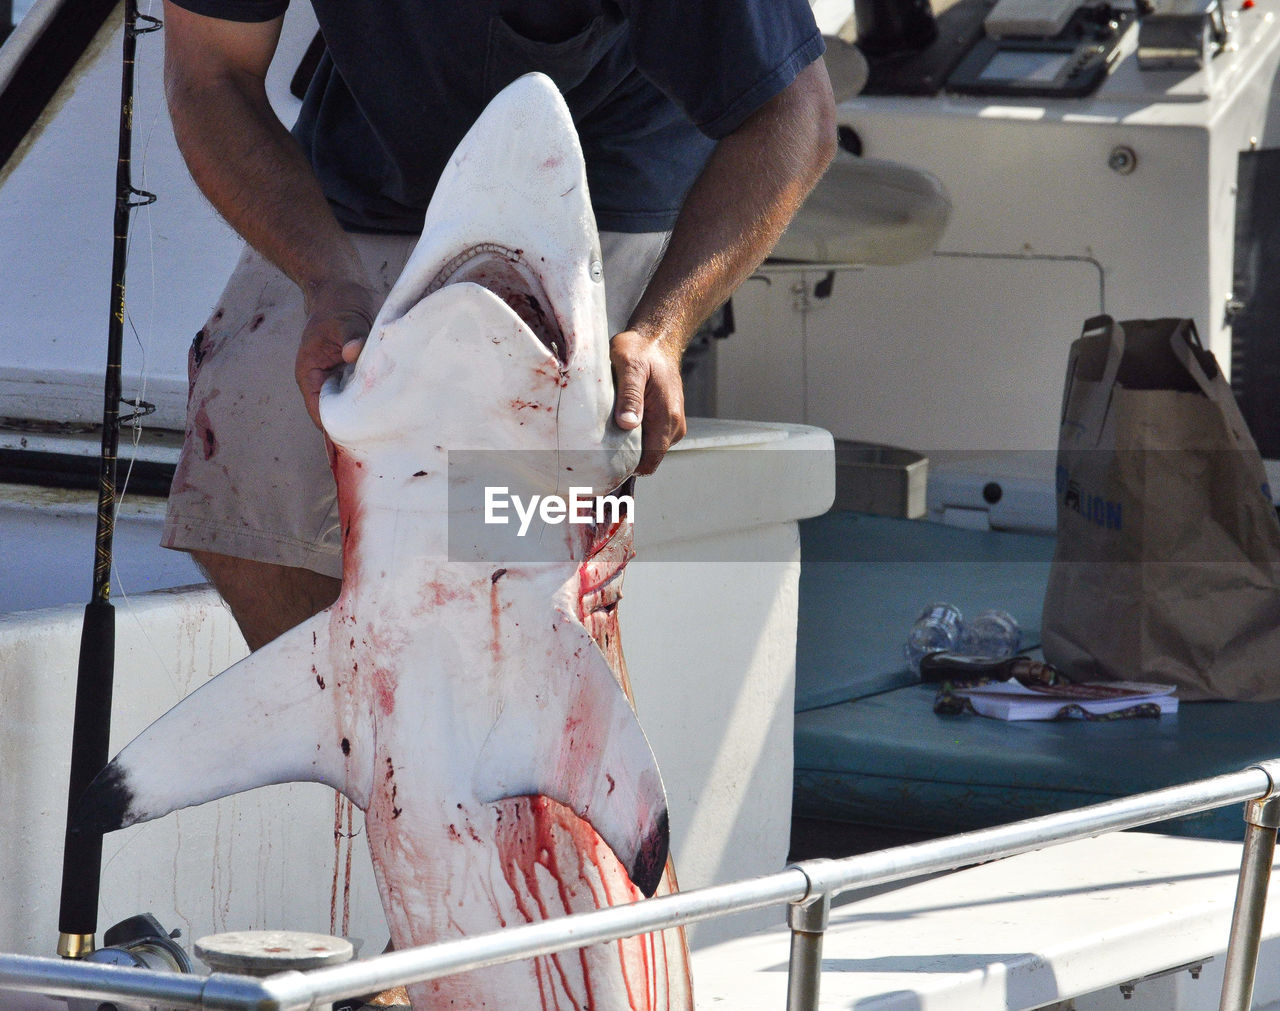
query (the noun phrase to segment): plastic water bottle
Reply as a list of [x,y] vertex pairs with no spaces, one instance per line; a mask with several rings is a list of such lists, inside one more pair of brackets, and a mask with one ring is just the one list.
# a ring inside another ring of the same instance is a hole
[[910,629],[905,646],[905,652],[912,671],[919,673],[921,658],[931,652],[956,650],[959,644],[963,619],[960,611],[952,604],[941,602],[930,605],[923,610]]
[[1019,624],[1011,614],[1001,609],[992,609],[980,613],[963,624],[956,651],[968,657],[997,658],[1012,656],[1017,653],[1020,644],[1021,632]]

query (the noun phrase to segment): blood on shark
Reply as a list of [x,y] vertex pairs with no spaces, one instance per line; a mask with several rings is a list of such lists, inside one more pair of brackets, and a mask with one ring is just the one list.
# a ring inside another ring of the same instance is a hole
[[[305,780],[327,783],[364,809],[371,855],[393,941],[406,947],[638,899],[659,889],[668,850],[667,804],[658,768],[629,701],[616,617],[622,569],[631,554],[631,516],[583,525],[531,519],[524,530],[485,522],[484,488],[501,486],[520,498],[616,493],[639,461],[639,435],[615,428],[600,253],[580,149],[567,108],[548,78],[530,74],[497,96],[454,153],[433,197],[420,240],[375,322],[360,358],[321,391],[320,413],[331,444],[343,534],[344,578],[338,602],[215,678],[169,711],[122,751],[88,790],[81,824],[104,832],[268,783]],[[414,1007],[651,1009],[692,1007],[683,937],[671,931],[456,976],[411,988]]]

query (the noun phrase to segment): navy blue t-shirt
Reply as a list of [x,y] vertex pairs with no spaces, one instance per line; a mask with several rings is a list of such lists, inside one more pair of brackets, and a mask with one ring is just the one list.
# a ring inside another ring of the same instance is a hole
[[[805,0],[312,0],[327,49],[307,92],[294,133],[306,151],[340,222],[356,230],[416,232],[446,160],[489,100],[506,85],[530,70],[548,74],[563,92],[579,130],[597,222],[603,230],[638,232],[670,229],[686,193],[719,138],[731,132],[823,52],[823,42]],[[289,0],[174,0],[195,13],[232,20],[265,21],[283,14]]]

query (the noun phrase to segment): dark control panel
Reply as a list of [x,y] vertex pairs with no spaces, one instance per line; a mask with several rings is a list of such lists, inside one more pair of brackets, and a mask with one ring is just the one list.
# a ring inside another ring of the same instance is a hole
[[1134,11],[1103,4],[1077,9],[1060,33],[1050,38],[980,38],[951,72],[944,86],[946,91],[959,94],[986,96],[1064,98],[1088,96],[1105,78],[1118,53],[1118,43],[1134,21]]

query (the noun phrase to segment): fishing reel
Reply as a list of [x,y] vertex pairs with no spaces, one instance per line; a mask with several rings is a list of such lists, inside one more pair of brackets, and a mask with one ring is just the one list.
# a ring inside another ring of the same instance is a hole
[[[103,934],[103,946],[83,957],[81,961],[102,964],[180,973],[192,973],[192,963],[186,952],[175,940],[181,931],[166,932],[153,915],[148,913],[130,917],[112,926]],[[69,1011],[146,1011],[151,1006],[81,998],[67,998]]]

